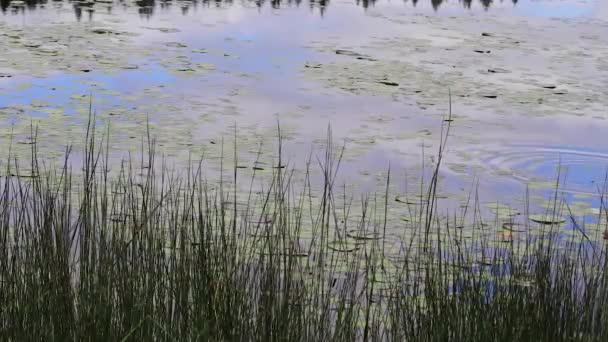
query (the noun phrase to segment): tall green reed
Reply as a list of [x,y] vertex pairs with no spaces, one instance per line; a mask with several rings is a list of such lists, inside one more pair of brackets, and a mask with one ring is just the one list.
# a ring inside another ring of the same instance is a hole
[[[39,156],[36,144],[32,144],[30,165],[23,171],[15,158],[7,161],[0,191],[0,333],[4,340],[113,340],[117,341],[228,340],[268,341],[549,340],[603,340],[607,339],[606,264],[605,243],[592,240],[570,215],[578,233],[568,240],[561,239],[557,225],[534,225],[525,220],[525,238],[496,240],[495,232],[482,220],[477,198],[458,215],[441,215],[437,193],[441,163],[452,117],[447,118],[431,180],[420,189],[421,205],[402,209],[409,219],[397,228],[388,218],[391,177],[387,175],[386,188],[369,195],[340,194],[336,182],[344,149],[334,148],[329,129],[325,155],[308,161],[303,181],[294,182],[294,171],[283,158],[280,128],[276,164],[269,175],[260,176],[256,169],[244,182],[233,150],[234,165],[212,180],[205,176],[205,161],[191,162],[182,170],[171,169],[169,160],[158,157],[151,132],[143,141],[141,154],[117,163],[110,161],[109,129],[101,135],[92,117],[86,131],[82,167],[74,171],[72,164],[73,152],[68,148],[62,165],[56,169]],[[550,215],[557,217],[564,206],[557,189]],[[321,185],[311,181],[311,168],[321,169]],[[405,232],[400,240],[388,235],[394,231]],[[494,221],[493,226],[515,223]],[[260,181],[265,188],[253,186]]]

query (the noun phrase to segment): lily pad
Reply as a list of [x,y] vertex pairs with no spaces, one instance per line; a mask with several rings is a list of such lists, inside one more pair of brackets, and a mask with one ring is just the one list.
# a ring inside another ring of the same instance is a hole
[[347,232],[347,236],[355,240],[376,240],[381,239],[381,237],[379,233],[373,232],[369,232],[357,230],[350,230]]
[[328,243],[328,248],[334,251],[339,252],[351,252],[355,251],[359,249],[359,244],[357,244],[353,241],[347,240],[335,240]]
[[555,215],[534,214],[529,216],[529,219],[534,222],[541,224],[548,225],[560,224],[565,222],[565,220],[562,216]]

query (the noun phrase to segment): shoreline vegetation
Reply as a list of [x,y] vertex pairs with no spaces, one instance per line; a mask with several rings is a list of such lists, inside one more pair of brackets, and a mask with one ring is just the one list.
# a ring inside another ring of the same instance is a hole
[[[475,193],[459,213],[444,215],[437,194],[440,167],[452,119],[450,115],[443,123],[442,138],[430,181],[422,181],[416,206],[389,193],[390,169],[387,173],[386,188],[365,196],[353,196],[335,182],[342,154],[333,149],[329,130],[326,155],[309,160],[304,183],[292,182],[293,170],[282,162],[280,131],[277,163],[268,171],[273,176],[258,189],[255,167],[251,177],[242,178],[240,167],[224,170],[217,179],[207,179],[202,161],[177,172],[157,157],[154,140],[147,136],[140,156],[121,162],[117,172],[110,172],[108,138],[95,133],[94,118],[88,121],[82,165],[72,165],[69,147],[62,167],[54,169],[38,153],[33,139],[31,165],[22,170],[18,161],[9,159],[0,186],[0,334],[6,341],[229,341],[527,341],[608,341],[608,298],[606,270],[606,245],[602,234],[607,223],[603,201],[594,225],[579,223],[560,196],[557,182],[551,209],[541,217],[528,215],[497,217],[492,221],[483,220]],[[390,207],[399,204],[404,217],[398,224],[387,218]],[[316,186],[309,178],[311,168],[320,168],[323,182]]]

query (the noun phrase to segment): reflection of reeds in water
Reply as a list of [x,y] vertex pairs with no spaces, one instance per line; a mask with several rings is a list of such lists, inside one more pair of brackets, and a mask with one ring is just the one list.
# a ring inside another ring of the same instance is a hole
[[[324,181],[320,187],[311,185],[307,175],[303,184],[293,182],[289,167],[270,168],[272,175],[264,191],[237,192],[241,168],[230,169],[216,183],[204,178],[201,164],[193,164],[179,176],[157,161],[152,141],[148,143],[139,160],[127,160],[116,173],[108,173],[106,144],[89,126],[82,172],[72,172],[67,155],[64,167],[51,173],[32,143],[32,161],[24,178],[15,160],[7,165],[0,196],[0,327],[4,340],[98,340],[109,341],[200,340],[319,341],[386,340],[405,341],[432,340],[607,340],[608,320],[604,244],[587,233],[560,240],[557,224],[496,222],[497,231],[482,221],[474,197],[463,216],[441,218],[436,195],[440,153],[432,180],[420,188],[423,205],[410,206],[406,201],[396,202],[387,189],[354,202],[334,184],[342,154],[333,152],[329,138],[326,156],[318,159]],[[402,228],[387,226],[387,206],[397,204],[409,215]],[[558,217],[559,204],[546,217]],[[253,185],[256,173],[244,183]]]

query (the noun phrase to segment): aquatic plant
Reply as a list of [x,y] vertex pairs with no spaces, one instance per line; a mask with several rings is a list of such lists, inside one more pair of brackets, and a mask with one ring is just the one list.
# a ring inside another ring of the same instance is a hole
[[[605,244],[600,235],[607,221],[603,204],[595,227],[581,225],[570,214],[571,234],[564,238],[561,220],[566,206],[555,191],[552,208],[540,219],[529,214],[486,222],[482,217],[478,199],[471,193],[470,203],[459,213],[443,216],[437,196],[438,176],[450,122],[449,118],[431,180],[421,183],[418,206],[390,194],[390,170],[386,178],[386,188],[358,199],[335,184],[343,150],[334,148],[329,130],[325,155],[308,161],[304,182],[293,182],[294,172],[282,158],[280,133],[276,162],[272,169],[251,168],[252,176],[243,181],[234,148],[234,168],[224,169],[214,180],[205,177],[205,160],[190,163],[185,170],[171,170],[169,161],[159,157],[150,133],[142,143],[141,154],[113,165],[109,160],[108,131],[101,135],[92,119],[86,131],[82,168],[73,169],[71,150],[67,147],[63,164],[57,169],[38,155],[36,142],[31,144],[31,161],[25,169],[17,159],[7,160],[0,190],[0,335],[11,341],[34,340],[57,341],[80,340],[134,341],[197,340],[304,341],[537,340],[606,340],[608,336],[607,286]],[[388,219],[393,204],[407,217],[398,223]],[[311,181],[311,168],[321,169],[320,186]]]

